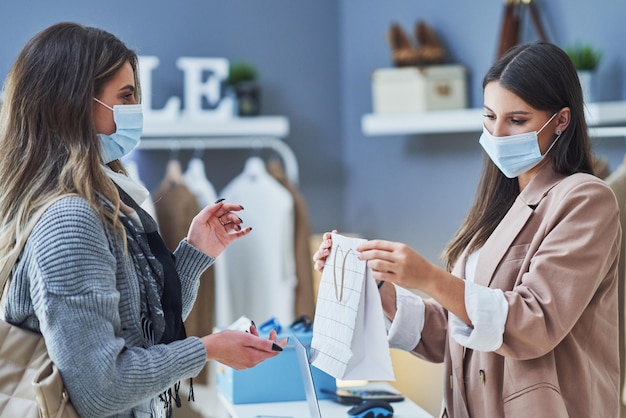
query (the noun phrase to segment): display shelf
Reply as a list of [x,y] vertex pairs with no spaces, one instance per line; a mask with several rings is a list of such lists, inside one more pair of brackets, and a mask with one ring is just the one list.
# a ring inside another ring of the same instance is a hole
[[[434,134],[473,132],[481,132],[484,111],[481,107],[472,109],[461,109],[432,111],[416,114],[367,114],[362,117],[361,123],[363,133],[368,136],[389,135]],[[612,102],[602,102],[590,103],[585,106],[586,115],[589,126],[593,129],[589,132],[611,136],[623,136],[623,130],[612,130],[605,129],[611,125],[626,125],[626,101],[616,101]]]
[[257,116],[253,117],[211,118],[201,119],[187,118],[183,116],[173,121],[159,118],[144,118],[143,138],[162,137],[213,137],[236,136],[246,137],[253,136],[283,138],[289,134],[289,120],[283,116]]
[[139,149],[150,150],[196,149],[247,149],[268,148],[277,152],[283,160],[286,176],[293,184],[297,185],[299,181],[299,172],[298,163],[295,155],[291,149],[283,140],[289,133],[289,120],[283,116],[257,116],[255,117],[235,117],[226,119],[208,118],[203,120],[180,118],[175,121],[150,118],[145,118],[142,139],[139,145]]

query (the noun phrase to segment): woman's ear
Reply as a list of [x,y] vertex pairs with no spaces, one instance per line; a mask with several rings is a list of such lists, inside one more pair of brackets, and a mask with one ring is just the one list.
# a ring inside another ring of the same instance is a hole
[[571,116],[571,112],[569,107],[565,107],[559,111],[556,117],[555,135],[558,135],[564,131],[569,125]]

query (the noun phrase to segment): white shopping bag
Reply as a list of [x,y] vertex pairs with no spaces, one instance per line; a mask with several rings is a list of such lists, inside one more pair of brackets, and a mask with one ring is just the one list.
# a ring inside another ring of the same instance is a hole
[[377,286],[365,261],[358,260],[356,249],[365,240],[333,234],[331,252],[327,259],[319,286],[311,346],[311,364],[339,380],[395,380],[390,354],[381,302]]

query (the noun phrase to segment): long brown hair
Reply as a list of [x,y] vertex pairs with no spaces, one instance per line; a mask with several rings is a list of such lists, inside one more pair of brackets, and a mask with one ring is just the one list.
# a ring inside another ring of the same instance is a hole
[[[100,94],[106,84],[126,62],[130,62],[135,74],[136,100],[140,98],[136,53],[128,48],[118,39],[106,31],[73,23],[60,23],[38,32],[23,48],[11,69],[4,84],[4,99],[0,113],[0,221],[0,256],[8,252],[20,231],[34,212],[51,197],[69,193],[77,194],[90,203],[103,219],[110,220],[115,230],[123,235],[124,231],[118,219],[120,202],[117,190],[101,168],[101,150],[92,113],[92,98]],[[99,201],[103,197],[113,203],[114,212],[107,211]],[[121,168],[118,161],[112,165]]]
[[[554,113],[565,107],[570,109],[570,123],[547,156],[553,169],[558,173],[569,175],[577,172],[592,173],[592,163],[591,152],[584,112],[581,88],[576,71],[568,55],[555,45],[543,41],[514,47],[493,64],[483,79],[483,88],[492,81],[496,81],[503,87],[515,94],[535,109]],[[483,169],[475,200],[469,213],[459,229],[444,251],[442,256],[449,272],[467,247],[470,252],[482,247],[509,210],[520,192],[517,178],[509,179],[483,153]]]

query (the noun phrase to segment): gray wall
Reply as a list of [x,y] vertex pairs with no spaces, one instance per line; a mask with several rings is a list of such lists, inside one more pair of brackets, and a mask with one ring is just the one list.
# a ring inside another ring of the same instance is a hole
[[[277,0],[179,1],[151,0],[88,2],[76,0],[54,1],[5,1],[0,7],[0,77],[4,77],[23,44],[37,31],[53,23],[68,20],[99,26],[119,36],[142,55],[158,55],[162,64],[153,74],[154,107],[159,108],[169,96],[182,96],[182,74],[174,64],[179,56],[218,57],[255,62],[259,69],[263,90],[263,113],[288,116],[292,128],[286,142],[293,148],[300,165],[300,188],[308,202],[313,232],[321,232],[334,228],[363,235],[407,242],[434,262],[471,204],[481,165],[481,154],[476,134],[366,137],[361,131],[360,119],[372,110],[370,76],[374,69],[391,65],[386,36],[390,22],[397,21],[409,32],[418,19],[424,19],[438,32],[453,61],[468,66],[470,102],[473,107],[482,106],[481,77],[494,59],[504,1],[498,0],[389,0]],[[626,16],[626,2],[613,0],[582,1],[536,0],[550,39],[561,46],[580,40],[592,42],[605,51],[598,73],[597,99],[604,100],[626,99],[626,51],[623,47],[622,25]],[[204,153],[208,174],[218,189],[238,173],[251,152],[209,151]],[[168,152],[143,151],[141,158],[142,177],[153,189],[161,179]],[[626,143],[623,139],[597,140],[595,151],[615,168],[626,154]],[[533,28],[527,23],[523,40],[535,40]]]

